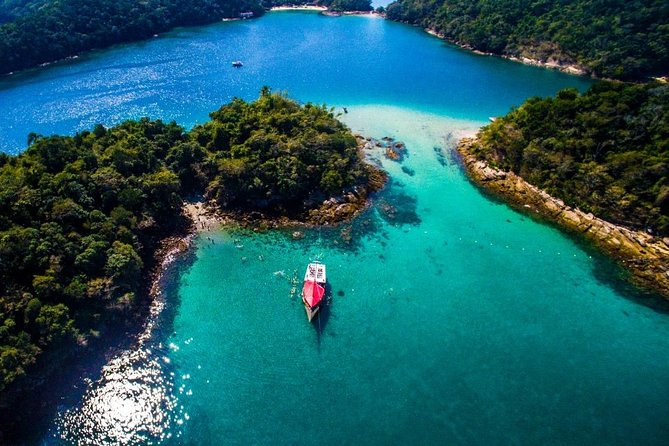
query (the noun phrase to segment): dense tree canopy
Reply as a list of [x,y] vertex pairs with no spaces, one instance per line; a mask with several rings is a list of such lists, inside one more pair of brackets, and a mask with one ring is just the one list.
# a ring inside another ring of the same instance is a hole
[[35,12],[52,0],[0,0],[0,24],[13,21],[19,17]]
[[191,130],[191,139],[209,153],[206,177],[211,180],[206,192],[223,206],[240,206],[267,209],[276,212],[291,214],[299,213],[305,210],[305,204],[320,202],[327,197],[339,194],[347,187],[363,182],[368,170],[356,155],[357,145],[355,138],[345,126],[332,118],[332,114],[322,107],[309,104],[303,107],[278,95],[264,91],[256,102],[250,104],[238,99],[211,114],[212,121]]
[[324,6],[327,6],[330,10],[337,11],[372,11],[371,0],[320,0],[318,3]]
[[258,209],[271,213],[298,217],[326,199],[367,181],[370,167],[362,161],[354,136],[323,106],[301,105],[263,88],[261,97],[251,104],[238,99],[211,114],[212,121],[186,132],[174,123],[148,120],[130,121],[108,129],[101,125],[72,137],[31,135],[32,145],[19,156],[0,155],[0,391],[13,381],[43,352],[59,347],[69,348],[94,336],[111,316],[126,317],[147,283],[141,280],[159,239],[175,231],[181,221],[182,196],[203,192],[223,207],[243,210]]
[[495,166],[518,173],[529,182],[564,200],[568,204],[607,220],[640,229],[650,229],[657,234],[669,235],[669,85],[655,83],[640,85],[601,82],[582,95],[572,89],[563,90],[554,98],[532,98],[510,113],[484,128],[479,135],[480,144],[476,154]]
[[2,156],[0,167],[0,390],[22,373],[41,351],[56,345],[84,341],[95,327],[94,320],[112,308],[118,309],[131,304],[140,288],[140,276],[143,266],[142,257],[148,255],[156,237],[168,230],[180,211],[179,180],[161,161],[168,149],[185,139],[182,129],[175,125],[145,119],[138,122],[127,122],[108,131],[99,125],[94,132],[85,132],[72,137],[33,137],[34,141],[27,151],[16,157]]
[[3,16],[8,22],[0,26],[0,74],[19,70],[71,56],[90,49],[107,47],[114,44],[144,39],[179,26],[187,26],[211,23],[225,17],[238,17],[240,12],[251,11],[257,16],[264,12],[258,0],[150,0],[139,2],[132,0],[102,0],[94,2],[87,0],[34,1],[5,0],[0,6],[0,24]]
[[566,63],[577,63],[599,76],[623,79],[636,78],[649,75],[666,75],[669,64],[669,3],[664,0],[411,0],[398,0],[387,7],[387,17],[393,20],[404,21],[434,29],[450,40],[487,52],[532,58],[545,61],[551,58]]

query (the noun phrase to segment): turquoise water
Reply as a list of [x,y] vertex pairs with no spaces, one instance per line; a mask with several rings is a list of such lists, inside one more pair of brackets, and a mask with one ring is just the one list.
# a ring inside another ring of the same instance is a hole
[[[637,302],[641,296],[620,284],[618,269],[573,240],[482,195],[469,183],[453,157],[453,141],[530,96],[551,94],[564,86],[587,87],[586,80],[459,51],[413,28],[370,18],[327,19],[312,13],[272,13],[263,19],[174,32],[148,42],[120,47],[3,81],[0,93],[0,127],[4,150],[20,151],[27,131],[70,133],[98,122],[110,123],[147,114],[191,125],[234,95],[252,99],[264,83],[298,98],[349,107],[341,117],[353,129],[378,138],[388,135],[406,141],[409,157],[400,165],[371,150],[367,155],[390,171],[391,183],[366,213],[345,227],[308,230],[302,240],[292,240],[291,231],[258,233],[230,229],[204,233],[195,240],[194,259],[171,273],[171,282],[135,348],[120,350],[81,392],[64,395],[42,444],[473,444],[666,445],[669,438],[669,317]],[[307,263],[314,258],[328,263],[329,301],[317,323],[308,324],[295,288]],[[239,58],[246,63],[242,70],[231,70],[229,62]],[[351,230],[352,240],[342,239],[341,230]]]

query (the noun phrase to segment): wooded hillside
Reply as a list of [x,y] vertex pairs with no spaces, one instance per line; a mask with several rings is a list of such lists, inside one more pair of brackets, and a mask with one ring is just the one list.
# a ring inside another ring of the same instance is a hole
[[634,79],[652,75],[669,75],[669,2],[662,0],[407,0],[398,0],[387,7],[387,18],[433,29],[452,41],[486,52],[535,59],[544,62],[551,59],[567,64],[578,64],[598,76],[622,79]]
[[582,95],[573,89],[562,90],[555,98],[533,98],[483,129],[479,135],[480,144],[474,154],[494,166],[517,173],[529,182],[564,200],[567,204],[612,222],[643,230],[649,230],[658,235],[669,235],[669,85],[653,83],[643,85],[601,82]]
[[21,70],[75,55],[88,50],[107,47],[114,44],[146,39],[157,33],[165,32],[177,26],[191,26],[215,22],[227,17],[236,18],[242,11],[252,11],[258,17],[265,12],[258,0],[150,0],[139,2],[132,0],[101,0],[94,2],[87,0],[36,1],[23,3],[17,0],[13,9],[8,7],[10,3],[6,0],[0,8],[0,16],[9,17],[11,21],[0,26],[0,74]]

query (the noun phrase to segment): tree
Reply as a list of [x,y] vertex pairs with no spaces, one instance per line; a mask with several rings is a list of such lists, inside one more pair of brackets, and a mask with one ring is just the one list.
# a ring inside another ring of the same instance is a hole
[[123,288],[132,288],[137,284],[143,264],[141,259],[132,246],[118,241],[115,241],[109,250],[106,265],[106,271],[113,281],[116,286]]

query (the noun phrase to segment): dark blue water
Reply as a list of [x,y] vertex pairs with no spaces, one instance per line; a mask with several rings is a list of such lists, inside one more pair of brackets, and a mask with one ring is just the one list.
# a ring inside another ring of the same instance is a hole
[[[568,85],[584,89],[591,83],[587,80],[450,48],[440,40],[428,36],[419,29],[368,17],[327,18],[310,12],[271,13],[260,20],[222,23],[208,27],[182,30],[148,41],[93,53],[75,61],[0,80],[0,150],[14,153],[24,148],[30,131],[45,135],[71,133],[91,128],[97,123],[112,125],[127,119],[148,116],[176,121],[186,127],[208,119],[208,113],[234,97],[254,99],[264,84],[304,101],[325,102],[332,105],[382,104],[417,108],[447,116],[484,122],[490,116],[504,113],[531,95],[547,96]],[[242,59],[243,69],[233,69],[230,63]]]
[[[211,231],[197,238],[194,263],[173,278],[177,285],[165,297],[166,311],[158,306],[137,346],[120,352],[80,391],[65,395],[42,440],[46,444],[241,444],[256,444],[665,445],[669,435],[669,317],[637,302],[639,294],[620,286],[619,271],[596,254],[558,232],[483,196],[467,180],[451,152],[455,140],[532,95],[549,95],[568,85],[584,90],[590,81],[456,50],[417,29],[368,17],[325,18],[313,13],[272,13],[260,20],[220,24],[174,32],[147,42],[123,46],[4,80],[0,87],[0,128],[3,151],[21,151],[28,131],[66,133],[147,115],[191,125],[234,96],[253,99],[263,84],[285,91],[302,101],[326,102],[348,112],[340,117],[353,129],[378,138],[388,135],[406,141],[409,155],[403,165],[385,160],[378,150],[367,154],[385,167],[393,180],[368,212],[350,225],[352,240],[341,237],[341,228],[306,230],[304,240],[292,240],[290,232],[246,233],[228,229]],[[297,292],[305,264],[314,258],[327,262],[331,289],[327,305],[318,323],[308,325]],[[243,69],[232,69],[230,61],[243,60]]]

